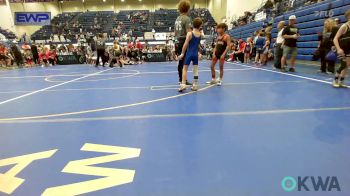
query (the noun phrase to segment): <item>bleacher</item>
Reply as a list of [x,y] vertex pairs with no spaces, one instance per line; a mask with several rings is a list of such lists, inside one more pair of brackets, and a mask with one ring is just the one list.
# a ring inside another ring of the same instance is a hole
[[[154,29],[158,32],[167,32],[174,31],[173,27],[176,19],[179,15],[178,11],[175,9],[159,9],[161,10],[156,10],[154,14]],[[216,25],[216,23],[213,17],[209,11],[208,9],[198,8],[200,9],[190,10],[190,11],[189,15],[192,20],[197,17],[199,17],[203,19],[203,29],[206,34],[208,34],[211,28],[212,27]],[[168,27],[172,27],[171,29]]]
[[[111,24],[110,28],[108,32],[111,32],[112,28],[118,25],[118,23],[122,22],[124,26],[123,30],[122,28],[122,33],[128,33],[131,29],[133,34],[132,36],[135,37],[142,37],[144,32],[149,31],[151,31],[149,24],[150,12],[147,10],[138,10],[134,11],[130,10],[128,11],[120,11],[116,16],[114,23],[109,23]],[[146,17],[144,21],[142,17]]]
[[[300,60],[311,60],[314,52],[317,48],[318,44],[318,33],[322,32],[324,20],[329,16],[327,15],[332,15],[332,18],[339,18],[343,24],[346,20],[343,13],[350,9],[350,0],[329,0],[315,4],[298,8],[298,9],[288,12],[274,18],[274,23],[272,31],[272,36],[274,39],[277,35],[277,23],[283,20],[287,22],[290,15],[297,15],[297,26],[300,30],[301,36],[298,40],[298,54],[297,58]],[[240,27],[230,30],[230,35],[236,39],[240,38],[244,38],[248,37],[253,36],[253,32],[262,28],[263,24],[270,20],[268,18],[267,20],[253,23]]]
[[[113,27],[117,27],[121,22],[123,27],[120,32],[128,34],[129,31],[132,30],[132,37],[143,37],[145,32],[151,32],[153,28],[158,32],[172,32],[174,31],[173,27],[176,19],[179,14],[176,9],[160,9],[152,13],[148,10],[132,10],[120,11],[119,13],[115,13],[112,11],[107,11],[93,12],[91,11],[82,13],[82,12],[63,13],[58,15],[52,19],[51,25],[44,26],[30,37],[34,40],[48,40],[52,34],[55,34],[55,40],[57,35],[66,34],[69,32],[73,33],[79,33],[81,27],[84,32],[92,32],[93,34],[100,33],[104,33],[111,34]],[[190,17],[193,19],[197,17],[203,18],[204,22],[203,28],[206,34],[208,33],[212,26],[216,25],[215,21],[208,9],[196,9],[190,11]],[[96,20],[101,27],[98,29],[93,28]]]
[[16,37],[16,36],[12,31],[6,30],[0,27],[0,32],[4,37],[5,35],[6,39],[15,39]]

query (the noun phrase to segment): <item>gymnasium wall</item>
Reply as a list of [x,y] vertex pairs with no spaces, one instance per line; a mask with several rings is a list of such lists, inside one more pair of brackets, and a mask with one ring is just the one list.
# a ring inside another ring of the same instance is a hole
[[[118,12],[121,10],[154,10],[162,8],[167,9],[177,9],[178,0],[142,0],[142,2],[135,0],[125,0],[125,2],[121,2],[120,0],[107,0],[104,2],[101,0],[85,0],[84,2],[81,0],[77,0],[75,1],[67,1],[62,3],[55,1],[56,2],[38,3],[8,3],[8,1],[6,5],[0,5],[0,9],[1,17],[0,26],[7,29],[11,29],[18,36],[22,35],[25,31],[29,36],[40,28],[40,26],[14,26],[14,12],[51,12],[52,17],[53,17],[60,13],[65,12],[83,12],[87,10],[92,11],[113,11]],[[209,0],[191,0],[193,5],[197,8],[207,8]]]
[[226,14],[227,18],[237,17],[244,15],[244,12],[247,11],[251,11],[255,10],[260,7],[266,0],[227,0],[227,5]]
[[208,8],[209,10],[212,14],[216,22],[221,22],[225,17],[226,19],[227,2],[229,0],[209,0],[208,3]]
[[[46,3],[24,3],[26,4],[18,3],[14,3],[10,4],[13,20],[14,22],[14,12],[51,12],[51,16],[52,18],[58,14],[60,13],[58,2],[48,2]],[[30,35],[41,28],[41,26],[15,26],[15,34],[19,36],[25,33],[27,33],[27,35]]]

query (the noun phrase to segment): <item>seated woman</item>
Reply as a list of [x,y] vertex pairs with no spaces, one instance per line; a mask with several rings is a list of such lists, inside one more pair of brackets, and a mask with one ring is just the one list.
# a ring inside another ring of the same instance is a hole
[[25,50],[24,53],[25,65],[28,67],[32,67],[33,65],[33,55],[30,49],[29,50]]
[[39,59],[42,66],[42,67],[46,67],[49,66],[48,58],[49,60],[48,53],[48,48],[46,47],[44,47],[39,54]]
[[57,61],[57,57],[56,50],[54,49],[50,49],[47,54],[49,63],[51,65],[55,65]]
[[11,57],[8,52],[7,48],[4,46],[6,45],[0,44],[0,61],[3,62],[3,65],[8,66],[12,65],[11,64]]

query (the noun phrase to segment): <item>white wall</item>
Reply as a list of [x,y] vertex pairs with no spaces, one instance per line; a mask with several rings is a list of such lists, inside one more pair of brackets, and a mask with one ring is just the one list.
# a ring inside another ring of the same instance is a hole
[[[222,19],[226,18],[227,4],[227,0],[209,0],[208,4],[208,8],[209,10],[212,14],[216,22],[220,23],[222,20]],[[242,1],[244,0],[240,0]]]
[[0,24],[2,28],[6,29],[10,29],[11,31],[15,31],[14,20],[13,22],[13,17],[10,6],[8,0],[5,5],[0,5],[0,9],[1,17]]
[[227,9],[226,14],[227,18],[238,17],[244,15],[244,12],[247,11],[251,11],[255,10],[261,6],[262,2],[264,2],[264,0],[227,0]]

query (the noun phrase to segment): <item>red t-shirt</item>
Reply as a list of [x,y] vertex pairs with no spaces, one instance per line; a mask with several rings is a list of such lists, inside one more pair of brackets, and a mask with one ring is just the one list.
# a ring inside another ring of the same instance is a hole
[[244,52],[245,47],[246,43],[245,42],[241,42],[239,45],[239,50],[240,52]]
[[138,49],[142,49],[143,46],[142,46],[141,42],[137,42],[136,46]]
[[4,55],[7,54],[7,50],[4,46],[3,48],[0,48],[0,54]]
[[129,42],[131,43],[128,43],[128,47],[130,50],[133,46],[133,43]]
[[47,54],[48,57],[51,58],[56,58],[56,53],[53,51],[49,51]]
[[48,59],[49,55],[48,57],[48,53],[43,53],[42,51],[39,55],[39,57],[41,60],[46,59]]

